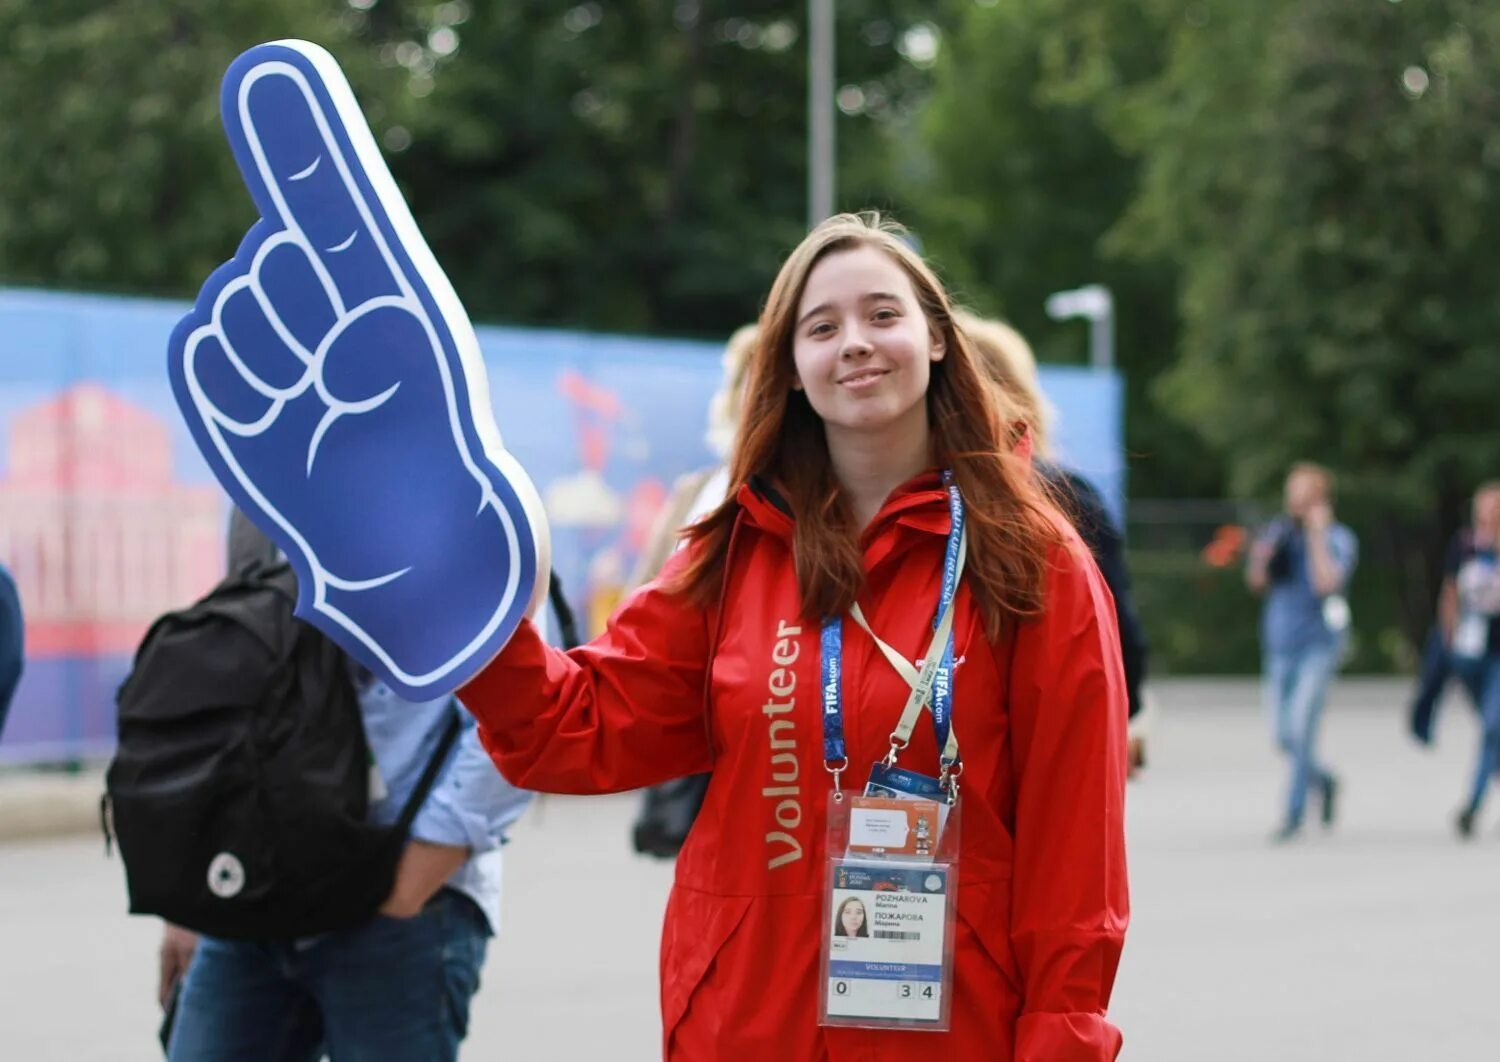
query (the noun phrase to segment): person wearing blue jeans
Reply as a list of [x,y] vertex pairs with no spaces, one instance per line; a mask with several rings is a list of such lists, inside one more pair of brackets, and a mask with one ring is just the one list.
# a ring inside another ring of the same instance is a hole
[[1349,612],[1343,593],[1357,562],[1358,542],[1351,530],[1334,520],[1332,508],[1333,476],[1324,467],[1306,461],[1293,467],[1285,481],[1284,515],[1270,522],[1251,546],[1247,575],[1248,586],[1266,598],[1261,622],[1265,695],[1278,748],[1290,759],[1291,773],[1283,821],[1274,838],[1279,841],[1293,840],[1302,830],[1309,790],[1316,788],[1321,798],[1321,818],[1325,826],[1334,821],[1338,780],[1318,759],[1317,742],[1325,698],[1346,649]]
[[1493,774],[1500,765],[1500,558],[1500,480],[1482,485],[1474,495],[1472,528],[1459,534],[1451,545],[1445,565],[1445,578],[1439,602],[1439,625],[1446,637],[1452,669],[1467,689],[1480,713],[1482,731],[1477,761],[1467,800],[1455,823],[1460,837],[1471,837]]
[[175,1031],[170,1039],[169,1059],[260,1062],[314,1062],[326,1053],[336,1062],[454,1059],[467,1030],[469,1003],[477,989],[490,928],[483,914],[465,894],[444,887],[413,917],[380,916],[358,929],[304,942],[253,943],[201,937],[183,987]]
[[[473,718],[464,712],[464,730],[416,819],[390,896],[374,920],[353,929],[304,940],[246,941],[200,938],[182,982],[168,1053],[169,1062],[313,1062],[326,1054],[335,1062],[439,1062],[454,1059],[467,1031],[469,1004],[477,988],[488,939],[499,925],[500,845],[506,829],[525,809],[532,795],[511,786],[498,774],[480,744]],[[361,692],[362,715],[383,791],[372,807],[371,818],[393,823],[455,710],[449,698],[417,705],[402,701],[382,683],[371,680]]]
[[1456,825],[1459,835],[1465,838],[1471,837],[1492,777],[1500,765],[1500,654],[1489,653],[1479,658],[1454,658],[1454,671],[1469,692],[1480,712],[1482,730],[1478,759],[1465,806],[1460,812]]
[[366,740],[372,755],[369,818],[383,825],[395,824],[456,713],[463,727],[412,823],[391,892],[375,917],[357,928],[306,939],[247,941],[201,937],[168,925],[163,940],[159,990],[164,1007],[177,998],[167,1044],[168,1062],[314,1062],[326,1055],[334,1062],[443,1062],[457,1058],[489,939],[499,928],[501,849],[506,830],[528,806],[533,794],[513,787],[499,774],[481,744],[474,718],[447,698],[421,703],[404,702],[387,686],[356,667],[356,685]]

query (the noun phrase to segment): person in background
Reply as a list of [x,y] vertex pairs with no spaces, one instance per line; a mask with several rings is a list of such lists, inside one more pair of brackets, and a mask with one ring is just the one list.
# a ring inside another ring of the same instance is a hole
[[[1420,657],[1417,686],[1408,713],[1408,726],[1413,737],[1422,745],[1432,745],[1438,707],[1448,683],[1453,676],[1452,662],[1446,635],[1440,623],[1435,623],[1426,638]],[[1460,537],[1470,533],[1468,528],[1459,531]]]
[[1474,495],[1472,528],[1459,533],[1451,545],[1445,566],[1445,578],[1439,600],[1439,622],[1453,672],[1465,685],[1480,713],[1482,728],[1478,759],[1466,803],[1457,816],[1455,826],[1461,838],[1471,837],[1493,774],[1500,765],[1500,559],[1500,480],[1483,484]]
[[973,341],[988,371],[1018,404],[1028,425],[1037,470],[1057,495],[1093,555],[1113,595],[1128,697],[1131,732],[1129,755],[1132,771],[1145,765],[1144,688],[1149,652],[1148,643],[1132,598],[1124,551],[1124,537],[1096,488],[1084,476],[1055,462],[1051,445],[1052,408],[1041,390],[1035,356],[1026,338],[1008,324],[961,311],[956,316],[957,323]]
[[1331,471],[1311,462],[1300,462],[1291,468],[1284,486],[1284,514],[1269,522],[1250,547],[1246,578],[1251,590],[1265,597],[1262,619],[1263,678],[1277,746],[1290,759],[1291,773],[1283,821],[1273,838],[1281,843],[1295,838],[1302,829],[1309,789],[1316,788],[1321,796],[1321,821],[1326,828],[1335,821],[1338,780],[1319,760],[1316,748],[1320,721],[1327,694],[1348,644],[1349,612],[1344,592],[1358,560],[1358,542],[1352,530],[1335,520],[1332,506],[1334,481]]
[[11,702],[22,673],[24,658],[24,620],[18,591],[9,570],[0,564],[0,736],[3,732]]
[[[736,329],[723,352],[721,385],[709,401],[706,443],[719,460],[713,465],[684,474],[675,481],[627,583],[627,593],[654,578],[681,543],[681,530],[723,503],[728,484],[727,459],[738,429],[747,367],[758,332],[753,324]],[[677,856],[701,807],[709,776],[701,773],[672,779],[643,791],[640,809],[631,831],[635,851],[665,859]]]
[[[170,1062],[305,1062],[323,1057],[436,1061],[456,1059],[490,937],[499,929],[501,842],[533,797],[496,773],[468,713],[458,712],[465,725],[413,822],[391,892],[375,919],[354,929],[305,940],[247,941],[200,937],[177,926],[165,926],[159,966],[159,994],[164,1007],[176,1002],[166,1039]],[[370,818],[383,823],[394,823],[458,708],[450,697],[419,704],[402,701],[388,687],[351,663],[372,761]],[[276,558],[275,547],[236,510],[230,532],[231,569]]]

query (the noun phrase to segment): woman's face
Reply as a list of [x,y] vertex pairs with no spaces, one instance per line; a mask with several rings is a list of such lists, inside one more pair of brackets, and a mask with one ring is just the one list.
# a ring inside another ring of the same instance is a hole
[[841,915],[841,922],[846,935],[851,936],[857,936],[864,925],[865,917],[865,911],[861,901],[855,900],[844,904]]
[[1326,485],[1322,477],[1314,471],[1302,469],[1291,472],[1285,482],[1284,495],[1284,506],[1288,515],[1299,518],[1304,517],[1314,506],[1326,501]]
[[829,253],[812,269],[799,302],[792,342],[797,384],[831,433],[884,432],[910,418],[926,418],[925,398],[932,364],[942,358],[945,350],[922,311],[909,276],[887,253],[870,245]]

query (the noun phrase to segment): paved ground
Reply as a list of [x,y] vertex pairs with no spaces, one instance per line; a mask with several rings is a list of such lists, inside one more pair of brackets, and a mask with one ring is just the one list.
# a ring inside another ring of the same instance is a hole
[[[1126,1062],[1402,1062],[1493,1057],[1500,1038],[1495,972],[1500,962],[1500,838],[1493,809],[1479,841],[1460,846],[1449,827],[1471,758],[1475,730],[1468,710],[1451,701],[1437,751],[1419,752],[1400,731],[1400,684],[1346,683],[1331,707],[1324,746],[1346,782],[1343,818],[1335,832],[1276,850],[1266,843],[1278,806],[1282,769],[1271,757],[1249,683],[1164,683],[1148,773],[1132,787],[1130,817],[1134,920],[1111,1014],[1126,1033]],[[648,1061],[657,1056],[655,944],[670,868],[630,856],[625,840],[632,799],[548,799],[528,816],[509,851],[506,927],[487,967],[466,1058]],[[121,870],[92,839],[74,838],[0,845],[0,1058],[22,1062],[142,1062],[152,1059],[154,924],[124,917]],[[565,928],[600,902],[601,882],[611,883],[610,908],[638,912],[635,919],[607,919],[586,953]]]

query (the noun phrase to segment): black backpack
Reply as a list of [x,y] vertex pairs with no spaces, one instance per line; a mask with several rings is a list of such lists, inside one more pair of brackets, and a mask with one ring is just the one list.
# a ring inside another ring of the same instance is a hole
[[296,577],[284,563],[257,563],[227,579],[191,607],[162,616],[148,631],[118,695],[118,749],[106,775],[105,831],[114,835],[125,863],[131,913],[156,915],[195,931],[235,939],[297,938],[352,927],[372,917],[389,893],[408,829],[461,729],[458,708],[397,823],[383,827],[366,821],[371,763],[348,659],[323,633],[294,617]]

